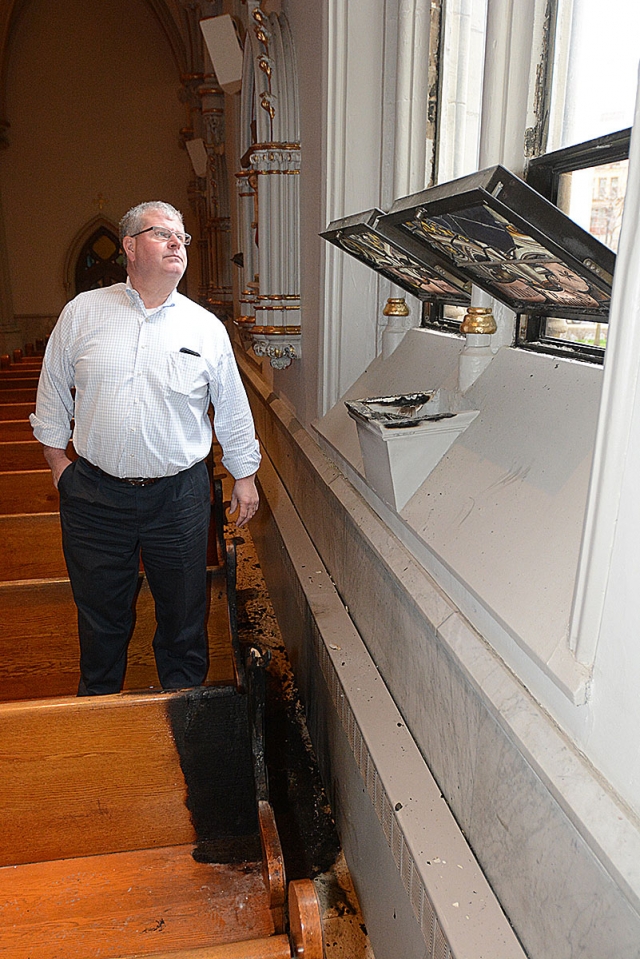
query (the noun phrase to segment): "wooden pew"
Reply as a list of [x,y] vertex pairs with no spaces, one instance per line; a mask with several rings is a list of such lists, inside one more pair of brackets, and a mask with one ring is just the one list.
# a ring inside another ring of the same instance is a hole
[[0,472],[0,515],[59,512],[59,494],[53,485],[50,470],[46,469],[26,470]]
[[0,515],[0,575],[4,581],[53,579],[66,577],[66,568],[62,551],[59,515],[55,513]]
[[[13,472],[21,470],[37,470],[47,466],[44,458],[42,444],[32,437],[31,439],[18,439],[0,442],[0,472]],[[76,459],[75,451],[70,443],[67,452],[70,458]]]
[[[79,679],[79,651],[77,633],[77,613],[68,579],[0,583],[0,621],[2,625],[0,640],[0,702],[75,695]],[[231,640],[224,569],[208,570],[209,607],[207,617],[207,629],[209,641],[209,668],[207,683],[212,685],[229,684],[235,681],[236,669]],[[136,603],[135,625],[129,647],[125,690],[160,689],[152,648],[152,642],[156,626],[153,600],[146,579],[141,575]]]
[[0,401],[5,391],[13,389],[27,389],[31,390],[37,388],[39,376],[37,374],[32,376],[23,375],[21,376],[15,376],[11,374],[0,375]]
[[[211,603],[208,622],[212,666],[206,687],[177,694],[159,693],[151,649],[155,620],[146,581],[141,577],[126,687],[146,690],[102,697],[71,698],[77,684],[76,614],[62,556],[58,513],[53,511],[0,516],[0,620],[3,624],[0,645],[0,772],[0,904],[0,954],[16,959],[74,959],[87,954],[129,959],[143,955],[162,959],[322,959],[322,935],[313,886],[307,879],[289,885],[289,938],[285,933],[285,884],[283,859],[267,791],[260,724],[264,706],[256,709],[253,696],[264,696],[264,659],[247,674],[237,640],[235,608],[235,555],[232,544],[223,544],[222,484],[216,479],[209,561]],[[30,471],[16,473],[13,482],[25,488]],[[33,472],[50,484],[48,470]]]
[[35,401],[5,402],[3,396],[3,402],[0,402],[0,421],[5,421],[28,420],[30,413],[34,412],[35,408]]
[[[250,699],[232,687],[174,693],[55,699],[0,704],[0,776],[4,785],[0,793],[0,900],[3,904],[0,952],[14,959],[68,959],[88,955],[119,957],[148,956],[187,957],[192,949],[204,956],[267,959],[322,958],[322,935],[310,881],[290,884],[291,946],[284,934],[285,875],[283,859],[271,806],[256,790]],[[224,952],[225,945],[236,943],[237,950]]]
[[33,439],[33,433],[30,421],[26,418],[15,420],[4,420],[0,419],[0,442],[4,442],[22,439]]
[[37,390],[37,386],[31,386],[24,388],[8,388],[1,391],[0,400],[3,404],[24,403],[29,403],[33,404],[32,408],[35,408]]
[[14,382],[17,380],[27,380],[29,386],[36,384],[36,386],[40,376],[40,370],[36,369],[26,370],[16,368],[8,370],[0,370],[0,383],[7,383]]

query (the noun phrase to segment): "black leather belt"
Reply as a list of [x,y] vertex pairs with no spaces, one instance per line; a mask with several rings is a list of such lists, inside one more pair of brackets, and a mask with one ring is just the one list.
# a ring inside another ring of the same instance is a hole
[[124,478],[116,477],[104,471],[84,458],[80,457],[83,463],[87,465],[92,470],[116,482],[136,487],[143,487],[153,485],[165,477],[145,478],[138,477],[134,478]]

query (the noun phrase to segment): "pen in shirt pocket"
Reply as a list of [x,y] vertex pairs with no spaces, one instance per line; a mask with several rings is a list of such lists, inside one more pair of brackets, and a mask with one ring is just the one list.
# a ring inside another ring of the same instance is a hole
[[180,349],[180,352],[183,353],[198,357],[200,357],[201,354],[185,347],[184,347]]

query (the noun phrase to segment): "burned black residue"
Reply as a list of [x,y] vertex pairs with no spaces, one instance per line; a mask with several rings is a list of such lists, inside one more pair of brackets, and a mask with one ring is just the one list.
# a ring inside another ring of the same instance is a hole
[[238,621],[240,638],[243,643],[269,648],[272,654],[267,671],[265,749],[270,801],[273,807],[285,861],[286,873],[289,880],[315,876],[329,869],[337,857],[340,847],[329,801],[321,780],[319,769],[306,726],[304,710],[280,636],[271,631],[259,590],[250,588],[238,590]]
[[256,797],[253,770],[247,696],[230,687],[213,687],[190,691],[170,697],[167,708],[169,718],[187,788],[187,804],[196,834],[197,844],[194,856],[197,860],[224,862],[260,859]]

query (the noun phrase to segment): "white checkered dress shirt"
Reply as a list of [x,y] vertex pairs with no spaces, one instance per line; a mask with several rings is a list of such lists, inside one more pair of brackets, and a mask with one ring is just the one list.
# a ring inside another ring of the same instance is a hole
[[64,308],[48,343],[38,389],[36,412],[30,416],[35,436],[43,445],[66,448],[74,419],[73,444],[78,454],[111,475],[119,477],[154,477],[172,475],[204,459],[210,449],[212,433],[207,411],[212,401],[216,436],[223,449],[223,465],[237,479],[255,473],[261,460],[252,417],[226,330],[215,316],[175,291],[160,308],[147,311],[138,293],[124,282],[107,288],[80,294]]

